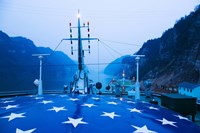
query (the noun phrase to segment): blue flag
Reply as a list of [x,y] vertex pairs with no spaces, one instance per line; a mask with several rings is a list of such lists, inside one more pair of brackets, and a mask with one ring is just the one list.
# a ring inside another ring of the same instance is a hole
[[112,96],[84,95],[50,95],[37,96],[23,96],[7,98],[0,98],[0,133],[200,133],[200,127],[195,124],[188,119],[173,111],[167,109],[163,107],[148,103],[144,101],[136,101],[126,98],[116,98]]

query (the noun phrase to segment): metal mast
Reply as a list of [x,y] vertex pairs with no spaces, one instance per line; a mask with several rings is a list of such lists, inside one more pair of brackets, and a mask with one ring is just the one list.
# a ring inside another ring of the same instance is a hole
[[43,60],[44,56],[47,56],[51,54],[32,54],[32,56],[37,56],[39,58],[40,62],[39,76],[38,87],[38,95],[42,95],[43,93],[42,80],[42,58]]
[[136,64],[136,77],[135,90],[136,94],[135,92],[135,99],[138,100],[140,99],[140,89],[139,76],[139,61],[141,57],[145,57],[145,55],[132,55],[135,56]]
[[[90,38],[90,35],[89,22],[87,22],[87,26],[84,22],[82,26],[81,24],[80,17],[80,13],[78,9],[78,16],[77,14],[78,20],[78,26],[76,27],[72,27],[72,25],[73,24],[69,23],[70,29],[70,38],[62,39],[65,40],[70,40],[71,44],[71,55],[72,53],[72,56],[74,51],[78,51],[78,71],[74,77],[73,88],[72,92],[80,91],[85,94],[86,92],[87,94],[88,82],[88,73],[85,69],[84,62],[84,51],[88,51],[90,54],[90,45],[88,45],[88,49],[87,50],[83,50],[83,48],[82,41],[87,40],[89,44],[90,42],[90,40],[98,40],[98,38]],[[87,28],[88,33],[88,37],[86,38],[82,38],[81,35],[81,28]],[[73,29],[76,28],[78,31],[78,38],[73,38],[72,35],[72,29]],[[74,50],[73,47],[73,41],[78,41],[78,50]]]
[[78,70],[82,71],[83,69],[83,65],[84,63],[83,60],[84,62],[83,57],[83,49],[81,35],[81,31],[80,18],[80,14],[78,9],[78,28],[77,26],[78,30]]

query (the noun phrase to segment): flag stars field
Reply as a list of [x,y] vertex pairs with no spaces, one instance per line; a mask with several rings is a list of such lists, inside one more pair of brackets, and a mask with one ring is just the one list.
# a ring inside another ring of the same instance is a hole
[[71,98],[68,100],[72,101],[76,101],[80,99],[76,98]]
[[142,113],[141,111],[143,110],[139,110],[135,108],[130,109],[130,108],[127,109],[131,111],[129,112],[133,112]]
[[160,109],[150,106],[149,109],[154,110],[158,110]]
[[140,127],[134,126],[133,125],[131,126],[137,129],[137,130],[132,133],[158,133],[154,131],[148,129],[146,125],[142,126],[144,127]]
[[16,108],[20,105],[8,105],[4,107],[1,107],[6,109],[6,110],[14,108]]
[[[33,99],[36,97],[19,96],[9,99],[4,100],[0,98],[0,102],[11,101],[14,102],[0,103],[0,133],[50,133],[48,132],[57,133],[67,133],[71,132],[86,133],[108,133],[106,132],[113,133],[130,133],[128,132],[137,133],[163,133],[173,131],[171,132],[183,133],[187,132],[188,133],[192,132],[196,133],[200,133],[200,127],[196,125],[191,121],[185,117],[182,116],[177,113],[165,108],[148,103],[148,104],[137,101],[124,98],[122,102],[119,98],[110,100],[110,96],[101,96],[97,97],[92,95],[79,96],[81,95],[67,95],[67,97],[61,97],[61,95],[50,95],[44,94],[42,100]],[[103,129],[102,126],[106,126]]]
[[66,110],[68,110],[64,108],[66,107],[54,107],[51,109],[47,109],[50,111],[55,111],[57,114],[57,112]]
[[91,98],[94,100],[99,100],[101,98],[93,97]]
[[174,115],[174,116],[179,118],[180,119],[190,121],[187,117],[184,117],[180,115]]
[[106,116],[112,118],[113,120],[115,116],[119,117],[121,116],[114,113],[116,112],[107,113],[109,112],[102,112],[105,113],[100,116]]
[[131,101],[127,101],[127,103],[135,104],[135,102]]
[[35,131],[36,129],[36,128],[28,130],[25,131],[24,129],[24,131],[20,129],[17,128],[16,131],[16,133],[31,133]]
[[24,118],[26,116],[22,116],[26,113],[18,113],[20,114],[15,113],[11,113],[9,116],[1,117],[4,118],[9,118],[8,121],[15,120],[13,119],[20,118]]
[[5,101],[2,103],[7,103],[16,102],[13,100],[9,100],[11,101]]
[[117,103],[115,102],[107,102],[107,104],[117,105]]
[[42,99],[44,98],[42,97],[34,97],[33,99],[37,100]]
[[67,97],[67,95],[60,95],[60,97]]
[[62,123],[68,124],[72,124],[75,128],[80,124],[88,124],[88,123],[81,120],[84,118],[78,118],[76,119],[68,117],[69,120]]
[[170,121],[164,118],[162,120],[158,119],[156,120],[162,122],[162,125],[170,125],[176,127],[178,127],[173,123],[177,123],[176,122]]
[[38,103],[41,103],[46,104],[53,103],[53,101],[49,101],[43,100],[44,101]]
[[86,106],[90,108],[93,106],[97,106],[93,104],[85,104],[87,103],[83,104],[82,106]]

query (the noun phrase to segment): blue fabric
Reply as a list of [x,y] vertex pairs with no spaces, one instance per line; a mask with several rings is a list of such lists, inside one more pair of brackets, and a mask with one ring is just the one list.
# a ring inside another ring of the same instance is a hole
[[[83,95],[82,95],[44,95],[40,97],[38,96],[23,96],[8,98],[0,98],[0,133],[123,133],[142,132],[146,133],[150,132],[167,133],[200,133],[200,127],[195,124],[189,120],[175,112],[159,106],[155,105],[142,101],[137,101],[131,100],[127,98],[116,98],[112,96]],[[79,121],[79,124],[72,123],[73,119]]]

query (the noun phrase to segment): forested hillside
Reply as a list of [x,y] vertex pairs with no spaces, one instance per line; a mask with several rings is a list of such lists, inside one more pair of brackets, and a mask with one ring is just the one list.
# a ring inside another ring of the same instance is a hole
[[51,55],[43,59],[43,83],[44,89],[48,90],[53,89],[63,89],[63,84],[69,84],[70,81],[72,81],[74,74],[76,70],[76,66],[75,62],[71,60],[68,56],[63,53],[58,51],[54,52],[49,48],[36,47],[34,43],[29,39],[22,37],[9,37],[7,34],[0,31],[0,91],[8,91],[27,90],[31,90],[36,89],[33,84],[34,80],[39,78],[39,60],[37,57],[33,57],[32,54],[47,53]]
[[[183,17],[175,23],[174,27],[166,30],[160,38],[151,39],[144,43],[141,49],[136,54],[143,54],[147,56],[145,58],[141,59],[140,64],[140,74],[141,80],[151,79],[154,83],[158,85],[171,86],[175,86],[179,83],[184,81],[196,83],[200,83],[200,6],[198,6],[195,11],[188,16]],[[133,57],[125,57],[122,61],[121,70],[123,70],[128,74],[127,78],[131,78],[135,76],[135,69],[136,71],[134,59]],[[109,73],[109,70],[105,71]],[[121,74],[122,72],[117,73]]]

